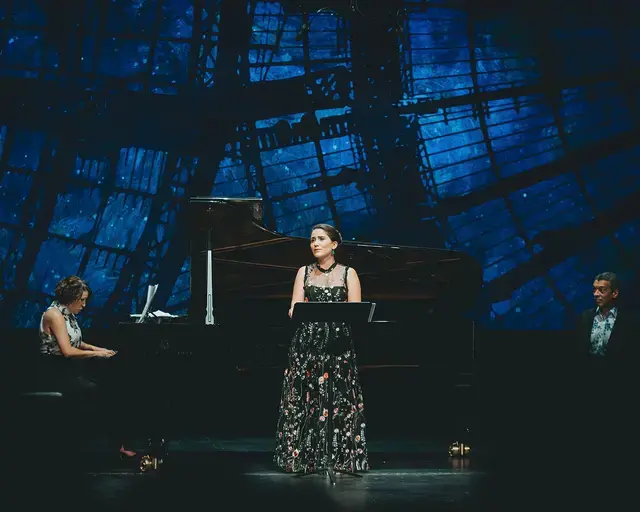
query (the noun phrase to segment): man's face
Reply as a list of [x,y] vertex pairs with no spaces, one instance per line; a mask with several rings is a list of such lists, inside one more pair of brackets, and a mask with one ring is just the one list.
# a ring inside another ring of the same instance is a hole
[[608,309],[612,307],[618,295],[618,290],[612,290],[610,282],[603,280],[596,280],[593,284],[593,296],[597,306],[601,308]]

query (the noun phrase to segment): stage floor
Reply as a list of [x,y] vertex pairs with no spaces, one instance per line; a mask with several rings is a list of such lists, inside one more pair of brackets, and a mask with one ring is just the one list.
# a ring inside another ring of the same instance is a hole
[[202,436],[174,440],[169,446],[170,454],[159,471],[142,473],[132,464],[106,453],[101,442],[85,448],[82,457],[71,466],[69,460],[50,461],[47,469],[35,459],[22,474],[22,483],[12,486],[12,510],[36,510],[61,504],[67,510],[197,510],[201,509],[244,510],[266,509],[275,506],[304,510],[448,510],[465,511],[490,510],[505,506],[511,510],[531,510],[553,505],[574,506],[599,503],[611,506],[613,500],[621,499],[620,489],[605,489],[603,480],[597,475],[614,476],[617,483],[621,483],[626,475],[619,466],[600,466],[598,474],[579,465],[570,457],[560,455],[542,460],[526,453],[505,458],[496,458],[487,453],[477,453],[466,459],[448,458],[445,445],[440,439],[421,440],[391,439],[372,441],[369,446],[371,470],[359,478],[339,474],[333,487],[327,477],[319,475],[298,476],[283,473],[274,468],[272,461],[273,440],[265,438],[210,438]]

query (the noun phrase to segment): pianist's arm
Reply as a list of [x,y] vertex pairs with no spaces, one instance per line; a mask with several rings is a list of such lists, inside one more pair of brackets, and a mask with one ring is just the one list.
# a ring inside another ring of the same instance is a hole
[[112,354],[110,355],[115,355],[116,353],[115,351],[108,349],[100,347],[95,346],[81,341],[80,348],[82,350],[101,352],[108,352]]
[[288,313],[290,318],[291,318],[293,314],[293,310],[295,303],[304,301],[304,281],[305,267],[301,267],[298,271],[295,279],[292,297],[290,308]]
[[349,268],[347,274],[348,302],[361,302],[361,287],[359,279],[357,273],[354,268]]
[[106,357],[111,357],[110,352],[105,352],[86,350],[71,346],[69,336],[63,315],[57,309],[51,308],[45,314],[43,320],[43,327],[45,331],[50,330],[53,334],[59,346],[61,354],[66,358]]

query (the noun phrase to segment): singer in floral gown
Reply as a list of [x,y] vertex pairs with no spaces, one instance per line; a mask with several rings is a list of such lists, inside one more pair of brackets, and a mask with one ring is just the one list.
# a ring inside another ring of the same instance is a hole
[[[350,473],[369,470],[365,432],[366,425],[362,392],[359,381],[356,357],[350,326],[340,322],[307,322],[300,325],[295,331],[289,351],[289,359],[284,375],[276,437],[275,464],[286,472],[307,473],[329,468]],[[335,261],[335,250],[341,241],[340,233],[330,225],[320,224],[313,227],[310,243],[316,263],[300,268],[296,277],[289,316],[296,302],[308,301],[329,302],[361,302],[360,285],[356,271]],[[333,409],[329,404],[329,381],[333,389]],[[332,432],[327,431],[331,414]],[[331,368],[331,353],[335,356]]]

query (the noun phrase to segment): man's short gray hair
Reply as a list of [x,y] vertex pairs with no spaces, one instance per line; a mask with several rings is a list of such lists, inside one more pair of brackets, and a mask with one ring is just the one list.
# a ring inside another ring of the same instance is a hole
[[619,280],[616,274],[612,272],[604,272],[597,275],[594,280],[597,281],[607,281],[610,283],[612,291],[619,290]]

